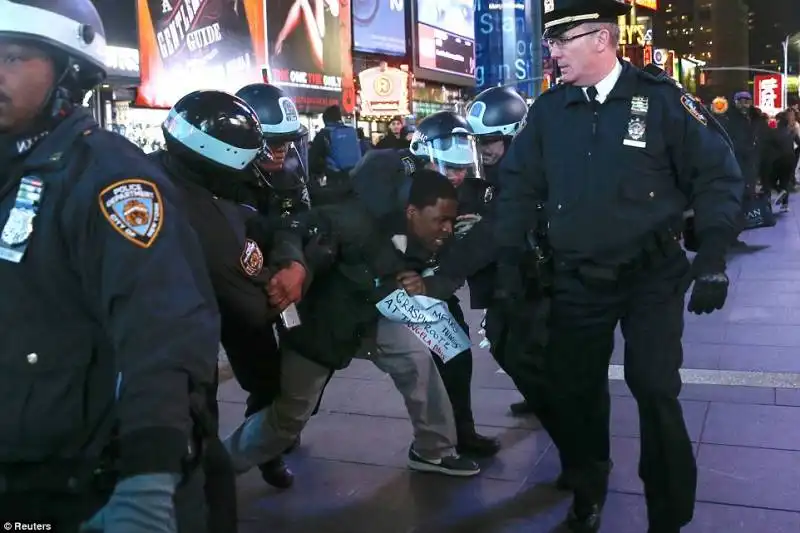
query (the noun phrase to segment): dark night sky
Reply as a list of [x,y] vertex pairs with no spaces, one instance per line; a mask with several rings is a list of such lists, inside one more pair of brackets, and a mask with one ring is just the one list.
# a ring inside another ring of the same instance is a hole
[[136,0],[93,0],[104,23],[106,31],[108,44],[118,46],[138,48],[137,29],[135,10]]

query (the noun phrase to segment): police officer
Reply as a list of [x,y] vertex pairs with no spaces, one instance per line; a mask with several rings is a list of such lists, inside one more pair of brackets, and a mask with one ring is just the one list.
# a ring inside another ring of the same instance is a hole
[[[309,210],[311,203],[308,187],[307,165],[296,146],[307,141],[308,130],[301,122],[294,102],[279,88],[269,84],[257,83],[242,88],[235,94],[255,110],[266,148],[254,162],[253,170],[255,179],[252,204],[265,219],[253,220],[254,224],[276,228],[277,219],[297,214]],[[249,394],[245,416],[249,416],[270,405],[280,390],[280,359],[274,337],[270,331],[269,342],[260,344],[260,349],[265,352],[269,350],[272,355],[268,357],[245,352],[242,357],[233,356],[231,364],[238,381]],[[278,488],[289,488],[293,483],[293,474],[280,455],[272,460],[259,466],[263,479],[269,484]],[[264,242],[264,236],[260,235],[258,240]]]
[[213,383],[219,342],[219,318],[199,243],[183,213],[176,206],[176,193],[168,179],[131,144],[115,134],[104,131],[79,107],[85,92],[104,78],[104,29],[90,0],[50,2],[1,0],[0,5],[0,283],[0,313],[6,333],[0,341],[4,414],[0,419],[0,516],[9,521],[50,523],[59,531],[77,531],[81,523],[105,533],[206,531],[201,472],[193,467],[197,459],[191,405]]
[[[428,116],[419,123],[411,141],[409,151],[398,151],[407,174],[420,167],[434,170],[447,177],[457,189],[459,202],[458,217],[455,228],[456,237],[464,234],[482,218],[488,199],[491,199],[491,187],[483,178],[483,170],[479,160],[474,135],[465,118],[453,112],[443,111]],[[439,357],[435,358],[453,408],[457,428],[459,453],[481,457],[492,456],[500,450],[499,441],[476,433],[471,404],[472,352],[468,350],[444,364]],[[461,327],[468,332],[468,327],[457,296],[453,295],[447,299],[448,308]],[[442,278],[443,283],[454,282],[453,293],[464,280]]]
[[[555,267],[546,372],[552,385],[550,407],[554,415],[545,425],[562,453],[566,466],[581,473],[565,528],[574,532],[597,532],[608,483],[609,431],[608,363],[613,347],[615,326],[620,322],[625,340],[625,379],[639,406],[641,434],[640,474],[644,483],[651,533],[675,533],[692,519],[696,484],[696,465],[679,402],[684,293],[694,280],[688,311],[706,314],[722,307],[728,294],[724,252],[734,236],[744,182],[724,132],[696,100],[658,72],[648,73],[616,57],[619,37],[617,17],[627,14],[631,6],[612,0],[556,0],[544,2],[545,39],[565,81],[536,99],[501,168],[496,237],[502,247],[498,281],[509,296],[519,292],[521,283],[514,268],[535,203],[545,202]],[[678,242],[683,210],[689,205],[695,210],[700,247],[691,266]]]
[[[467,109],[467,120],[476,136],[487,181],[492,187],[491,195],[497,194],[500,164],[514,137],[522,125],[528,110],[525,100],[512,87],[493,87],[482,92],[472,101]],[[477,243],[474,238],[466,242],[464,253],[454,254],[456,263],[465,266],[465,261],[476,261],[468,277],[472,308],[486,309],[485,329],[491,353],[500,366],[510,376],[514,373],[506,362],[510,319],[507,306],[493,300],[496,271],[494,264],[497,249],[489,227]],[[519,415],[532,413],[533,409],[526,400],[511,405],[511,413]]]

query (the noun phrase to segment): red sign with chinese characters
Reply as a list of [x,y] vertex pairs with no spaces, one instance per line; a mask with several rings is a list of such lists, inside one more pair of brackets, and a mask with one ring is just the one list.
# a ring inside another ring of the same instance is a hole
[[756,75],[754,79],[754,105],[769,115],[774,115],[781,111],[784,107],[783,98],[783,77],[779,74],[765,74],[763,75]]

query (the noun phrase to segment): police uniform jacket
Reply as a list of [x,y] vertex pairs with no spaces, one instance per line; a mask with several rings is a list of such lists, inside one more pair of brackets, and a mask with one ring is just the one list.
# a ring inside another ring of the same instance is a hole
[[[89,115],[78,110],[64,120],[29,153],[13,175],[4,174],[0,194],[0,224],[4,224],[0,269],[0,322],[6,334],[0,336],[0,401],[4,407],[0,422],[0,470],[10,463],[92,463],[108,443],[113,426],[118,429],[120,466],[123,476],[152,472],[181,472],[191,428],[189,393],[193,389],[213,383],[219,342],[219,317],[198,239],[178,205],[178,195],[166,176],[124,138],[100,129]],[[15,198],[29,196],[36,181],[42,184],[40,204],[26,243],[19,243],[14,234]],[[19,263],[7,260],[23,249],[24,253]],[[20,177],[30,178],[23,186]]]
[[657,78],[623,61],[621,75],[604,103],[590,103],[580,87],[559,84],[538,98],[530,108],[524,127],[514,140],[502,164],[495,233],[504,255],[519,255],[535,203],[544,200],[549,222],[549,239],[558,260],[618,266],[635,260],[652,234],[681,219],[681,214],[690,204],[696,212],[696,229],[701,242],[700,252],[722,254],[734,235],[743,191],[743,178],[731,149],[701,106],[670,81]]

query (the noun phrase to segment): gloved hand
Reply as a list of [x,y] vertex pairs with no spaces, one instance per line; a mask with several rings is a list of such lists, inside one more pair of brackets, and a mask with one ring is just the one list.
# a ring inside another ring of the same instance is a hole
[[[690,298],[688,309],[691,313],[699,314],[710,313],[723,307],[727,297],[729,280],[725,272],[725,264],[724,255],[718,252],[712,254],[706,251],[710,247],[701,248],[691,266],[691,272],[694,285]],[[701,246],[703,242],[701,238]]]
[[306,276],[306,270],[300,263],[292,261],[289,266],[280,270],[271,278],[267,287],[267,292],[269,296],[271,305],[281,311],[285,310],[289,305],[300,301]]
[[177,526],[173,498],[180,476],[176,474],[161,473],[157,474],[144,474],[124,479],[118,482],[108,502],[88,521],[81,525],[80,532],[85,533],[98,531],[105,533],[177,533]]
[[723,271],[717,273],[700,275],[694,278],[694,285],[687,310],[696,314],[712,313],[713,311],[722,309],[726,300],[728,291],[729,280],[727,276]]
[[476,224],[482,220],[482,216],[478,214],[464,214],[466,215],[461,215],[456,218],[456,222],[454,230],[456,236],[462,236],[469,232],[472,227]]

